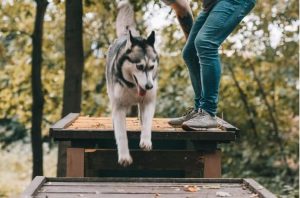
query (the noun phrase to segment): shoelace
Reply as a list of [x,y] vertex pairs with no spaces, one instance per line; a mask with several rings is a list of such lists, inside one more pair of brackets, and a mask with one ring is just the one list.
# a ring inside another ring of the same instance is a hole
[[184,111],[186,112],[182,115],[185,116],[192,113],[195,109],[193,108],[195,107],[189,107]]
[[203,110],[204,109],[199,108],[198,111],[198,115],[205,116],[206,115],[210,115],[210,117],[215,118],[215,116],[211,116],[210,114]]
[[206,113],[203,109],[199,108],[198,110],[198,114],[201,115],[206,115]]

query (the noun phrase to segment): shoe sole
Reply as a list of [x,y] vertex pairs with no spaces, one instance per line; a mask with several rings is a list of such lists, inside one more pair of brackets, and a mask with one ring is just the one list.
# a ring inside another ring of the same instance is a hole
[[207,129],[214,128],[218,128],[219,126],[219,125],[211,127],[191,127],[187,125],[184,125],[184,123],[181,127],[183,130],[188,131],[206,131]]
[[175,128],[181,128],[182,127],[181,123],[180,125],[175,125],[168,123],[169,125]]

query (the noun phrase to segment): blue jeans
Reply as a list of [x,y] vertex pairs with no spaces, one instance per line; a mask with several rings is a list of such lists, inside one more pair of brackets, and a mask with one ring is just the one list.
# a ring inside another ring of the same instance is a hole
[[221,78],[221,66],[218,49],[222,43],[235,28],[246,15],[251,11],[255,4],[255,0],[219,0],[209,12],[201,11],[200,14],[196,17],[185,46],[182,53],[185,62],[188,68],[195,96],[194,100],[195,104],[195,110],[200,108],[212,115],[216,115],[218,99],[220,78]]

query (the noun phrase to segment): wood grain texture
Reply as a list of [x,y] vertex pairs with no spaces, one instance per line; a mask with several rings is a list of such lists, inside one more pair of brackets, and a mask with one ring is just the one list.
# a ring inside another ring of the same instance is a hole
[[[259,184],[253,180],[246,179],[187,179],[169,178],[171,179],[163,178],[129,178],[45,178],[46,182],[34,189],[35,192],[34,197],[62,198],[69,197],[89,197],[126,198],[132,197],[135,198],[142,197],[161,198],[204,197],[216,197],[216,192],[221,191],[230,193],[230,197],[237,198],[244,198],[255,197],[256,194],[261,198],[272,198],[277,197],[268,191],[269,195],[265,193],[257,194],[257,188],[262,188]],[[187,186],[194,186],[198,189],[194,192],[187,191]],[[247,186],[244,184],[250,184]]]
[[244,179],[243,182],[246,186],[247,187],[251,190],[258,194],[260,197],[275,198],[277,197],[268,190],[254,180],[252,179]]
[[86,170],[93,172],[95,172],[98,170],[109,170],[120,171],[141,170],[145,171],[150,170],[159,170],[163,171],[176,170],[188,170],[191,172],[197,172],[199,178],[202,167],[203,159],[203,153],[198,151],[194,151],[180,150],[176,151],[170,150],[159,150],[147,152],[140,150],[130,150],[131,154],[134,160],[133,164],[125,168],[117,164],[117,150],[101,149],[93,150],[89,149],[85,151],[85,162]]
[[25,190],[21,195],[20,197],[23,198],[27,198],[32,197],[37,190],[41,188],[42,185],[46,182],[46,178],[43,176],[38,176],[36,177],[35,177],[31,183]]
[[61,130],[67,127],[75,120],[76,120],[79,115],[79,113],[69,113],[69,114],[60,120],[50,127],[50,130]]
[[[223,143],[221,142],[227,143],[231,141],[236,141],[236,132],[213,132],[215,131],[209,132],[175,132],[177,131],[169,132],[164,132],[152,131],[152,140],[165,140],[163,139],[171,140],[184,140],[207,141],[216,142]],[[90,130],[78,129],[77,130],[67,130],[53,131],[49,134],[56,140],[59,141],[63,141],[82,140],[89,139],[93,140],[100,139],[114,139],[114,135],[113,131],[94,130]],[[140,132],[134,131],[127,131],[127,135],[129,139],[140,139]]]
[[67,148],[67,169],[66,176],[69,177],[84,177],[84,164],[85,158],[84,153],[85,149],[83,148]]
[[[111,118],[107,117],[96,117],[78,116],[78,114],[69,114],[50,128],[50,136],[59,141],[70,141],[78,139],[82,140],[85,139],[114,139],[113,127],[112,126]],[[180,128],[175,128],[171,126],[167,123],[169,119],[167,118],[154,118],[152,128],[152,139],[185,140],[200,140],[205,141],[226,142],[235,141],[237,133],[236,128],[231,127],[230,129],[225,127],[206,129],[201,129],[198,131],[185,131]],[[138,118],[127,118],[127,132],[129,139],[138,139],[140,136],[140,126]]]
[[[112,122],[111,118],[107,117],[92,117],[80,116],[69,125],[66,129],[88,129],[86,130],[95,129],[109,131],[113,130]],[[168,124],[169,119],[167,118],[153,118],[152,127],[152,131],[164,132],[173,131],[184,131],[180,128],[175,128]],[[128,131],[140,131],[141,126],[140,125],[140,120],[137,118],[126,118],[126,127]],[[224,131],[224,128],[219,128],[205,129],[206,128],[199,130],[202,131]]]
[[220,150],[216,150],[216,151],[209,153],[205,153],[204,156],[204,178],[220,178],[221,176],[221,152]]

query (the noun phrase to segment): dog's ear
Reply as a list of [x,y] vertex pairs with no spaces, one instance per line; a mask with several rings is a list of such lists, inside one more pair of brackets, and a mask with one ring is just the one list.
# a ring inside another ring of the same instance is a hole
[[153,30],[149,36],[148,36],[147,40],[146,40],[149,45],[154,46],[155,40],[155,33]]
[[126,49],[131,49],[132,46],[134,42],[134,37],[133,37],[131,32],[129,29],[128,31],[126,45]]

